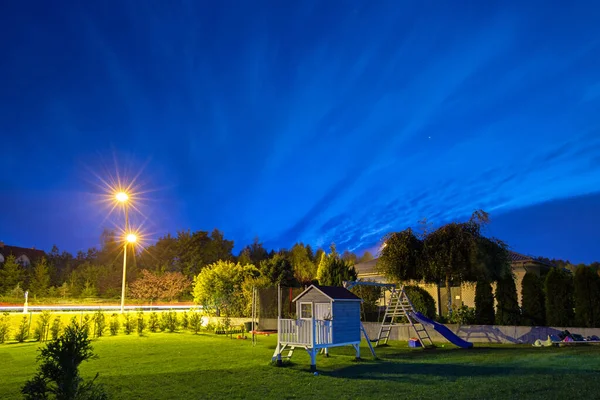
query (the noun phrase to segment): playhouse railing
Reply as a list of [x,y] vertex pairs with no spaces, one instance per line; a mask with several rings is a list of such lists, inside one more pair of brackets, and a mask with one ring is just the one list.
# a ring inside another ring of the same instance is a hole
[[279,334],[279,342],[294,345],[303,345],[312,347],[332,343],[332,325],[330,320],[291,319],[279,319],[278,336]]

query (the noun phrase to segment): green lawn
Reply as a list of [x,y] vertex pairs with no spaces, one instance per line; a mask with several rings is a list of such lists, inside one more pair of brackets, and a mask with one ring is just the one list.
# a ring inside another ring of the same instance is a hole
[[[401,398],[456,399],[525,398],[549,399],[596,398],[600,392],[600,382],[597,378],[600,368],[600,347],[536,348],[528,346],[505,346],[479,347],[469,350],[458,349],[451,346],[425,351],[408,349],[405,343],[393,342],[391,346],[377,349],[380,361],[373,361],[366,347],[362,349],[364,362],[354,362],[352,348],[332,348],[330,358],[319,357],[317,363],[320,374],[314,377],[309,371],[309,357],[305,352],[297,350],[290,365],[280,368],[268,365],[276,342],[275,336],[261,337],[254,348],[251,342],[208,334],[174,333],[155,333],[145,337],[129,336],[104,337],[92,343],[99,358],[83,364],[82,370],[85,378],[100,372],[98,381],[104,384],[114,399],[294,399],[333,398],[338,399]],[[0,344],[0,399],[18,399],[22,384],[35,373],[38,342]]]

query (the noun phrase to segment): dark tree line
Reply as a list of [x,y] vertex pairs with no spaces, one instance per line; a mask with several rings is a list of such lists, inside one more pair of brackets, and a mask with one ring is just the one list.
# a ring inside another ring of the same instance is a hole
[[[323,249],[314,250],[309,244],[297,243],[290,249],[266,250],[258,238],[234,255],[234,241],[225,238],[222,232],[216,229],[211,232],[203,231],[181,231],[174,235],[169,234],[158,239],[156,243],[135,253],[128,246],[127,283],[130,290],[128,296],[141,298],[171,300],[190,296],[189,289],[193,279],[207,266],[220,261],[229,261],[258,267],[273,284],[280,282],[290,285],[304,285],[315,281]],[[23,299],[24,291],[28,290],[32,299],[36,297],[97,297],[112,298],[120,296],[123,267],[123,242],[113,231],[106,230],[101,233],[100,246],[74,255],[66,251],[61,251],[55,245],[45,258],[35,261],[33,265],[25,267],[17,263],[13,256],[0,265],[0,295]],[[340,257],[348,264],[373,259],[367,251],[361,258],[346,250]],[[177,295],[172,294],[179,287]],[[155,287],[162,288],[159,293]]]

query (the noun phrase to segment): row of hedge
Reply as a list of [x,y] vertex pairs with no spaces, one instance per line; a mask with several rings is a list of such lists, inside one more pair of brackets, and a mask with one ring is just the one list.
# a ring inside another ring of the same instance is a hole
[[[103,336],[123,334],[128,335],[136,333],[141,336],[147,333],[189,331],[197,335],[200,331],[219,333],[223,332],[228,333],[240,331],[244,327],[232,327],[226,319],[219,325],[212,324],[202,325],[202,313],[196,311],[184,312],[169,311],[145,313],[141,311],[135,312],[128,312],[121,314],[116,313],[108,314],[100,310],[91,314],[84,314],[70,317],[71,322],[75,321],[85,328],[90,337],[98,338]],[[32,314],[24,315],[16,322],[9,313],[4,313],[0,318],[0,344],[13,340],[17,342],[23,342],[27,340],[44,341],[49,339],[56,340],[64,330],[63,315],[56,315],[44,310],[33,322]]]
[[[519,307],[515,282],[513,277],[497,282],[495,297],[491,285],[487,283],[479,282],[476,287],[474,323],[483,324],[545,326],[567,327],[571,326],[584,327],[600,327],[600,276],[587,267],[579,267],[573,274],[568,271],[557,268],[552,268],[544,279],[532,272],[527,272],[523,278],[521,287],[522,301]],[[494,311],[494,296],[498,304]]]

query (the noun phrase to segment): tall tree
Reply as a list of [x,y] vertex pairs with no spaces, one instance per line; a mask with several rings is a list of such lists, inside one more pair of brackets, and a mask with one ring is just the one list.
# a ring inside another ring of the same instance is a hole
[[258,237],[255,237],[252,244],[248,247],[250,259],[252,260],[252,264],[259,265],[261,261],[269,259],[269,254],[266,249],[264,249],[263,245],[260,241]]
[[403,231],[390,233],[384,237],[384,245],[377,263],[377,269],[393,282],[400,282],[410,280],[420,280],[424,278],[423,259],[423,243],[413,232],[410,227]]
[[476,323],[482,325],[493,325],[495,321],[494,301],[494,297],[491,284],[488,282],[482,280],[477,282],[475,293],[475,315]]
[[527,271],[522,280],[522,288],[521,292],[522,296],[522,311],[523,323],[532,326],[545,326],[545,319],[546,315],[545,308],[545,301],[542,281],[538,275],[531,271]]
[[578,327],[600,327],[600,277],[589,267],[585,266],[581,266],[576,269],[574,278],[575,321]]
[[293,269],[292,265],[288,259],[280,254],[277,254],[271,258],[261,261],[259,269],[262,275],[266,277],[271,282],[276,285],[288,286],[289,287],[295,285]]
[[335,248],[335,245],[332,244],[331,248],[331,252],[329,255],[323,254],[317,270],[317,278],[320,285],[329,286],[343,286],[343,281],[349,281],[356,280],[357,275],[356,271],[352,265],[350,265],[341,259]]
[[500,325],[520,325],[520,310],[518,302],[517,293],[514,277],[513,278],[512,274],[498,280],[496,290],[497,309],[496,318],[496,322]]
[[573,322],[574,318],[573,281],[571,273],[558,268],[552,268],[547,275],[545,280],[546,310],[546,321],[548,326],[559,327],[569,327]]
[[219,261],[205,267],[194,279],[193,290],[194,303],[204,306],[206,311],[216,309],[218,314],[222,309],[229,316],[241,315],[246,308],[245,301],[243,294],[243,284],[245,280],[258,277],[259,273],[258,269],[252,265],[243,266],[229,261]]
[[373,260],[374,257],[373,256],[371,252],[367,251],[366,250],[360,258],[359,258],[358,262],[361,263],[367,262]]
[[476,254],[479,235],[478,228],[474,223],[450,223],[435,230],[425,238],[424,245],[425,262],[424,277],[427,282],[444,282],[448,296],[448,311],[452,313],[452,304],[451,287],[469,281],[477,281],[477,275],[473,267],[474,254]]
[[297,281],[302,284],[308,284],[315,279],[317,268],[311,259],[307,248],[301,243],[296,243],[290,251],[289,256],[290,261],[293,267],[294,276]]
[[250,256],[250,249],[246,246],[245,248],[241,250],[238,256],[237,262],[241,264],[241,265],[245,265],[252,264],[252,260]]
[[32,275],[29,289],[32,295],[39,296],[45,296],[49,288],[50,282],[50,276],[49,272],[48,263],[45,257],[41,257],[35,264]]
[[[308,243],[306,246],[305,246],[308,257],[314,264],[315,261],[315,254],[312,248]],[[300,243],[301,245],[303,244],[301,243]]]
[[315,265],[315,270],[319,268],[318,267],[321,261],[323,255],[327,253],[321,248],[318,248],[315,253],[315,255],[313,261]]
[[10,291],[15,288],[19,284],[23,285],[24,273],[23,268],[16,260],[14,256],[10,255],[5,260],[0,271],[0,282],[2,293],[6,293]]
[[346,249],[342,254],[341,257],[346,263],[353,265],[357,264],[358,260],[358,256],[352,252]]

